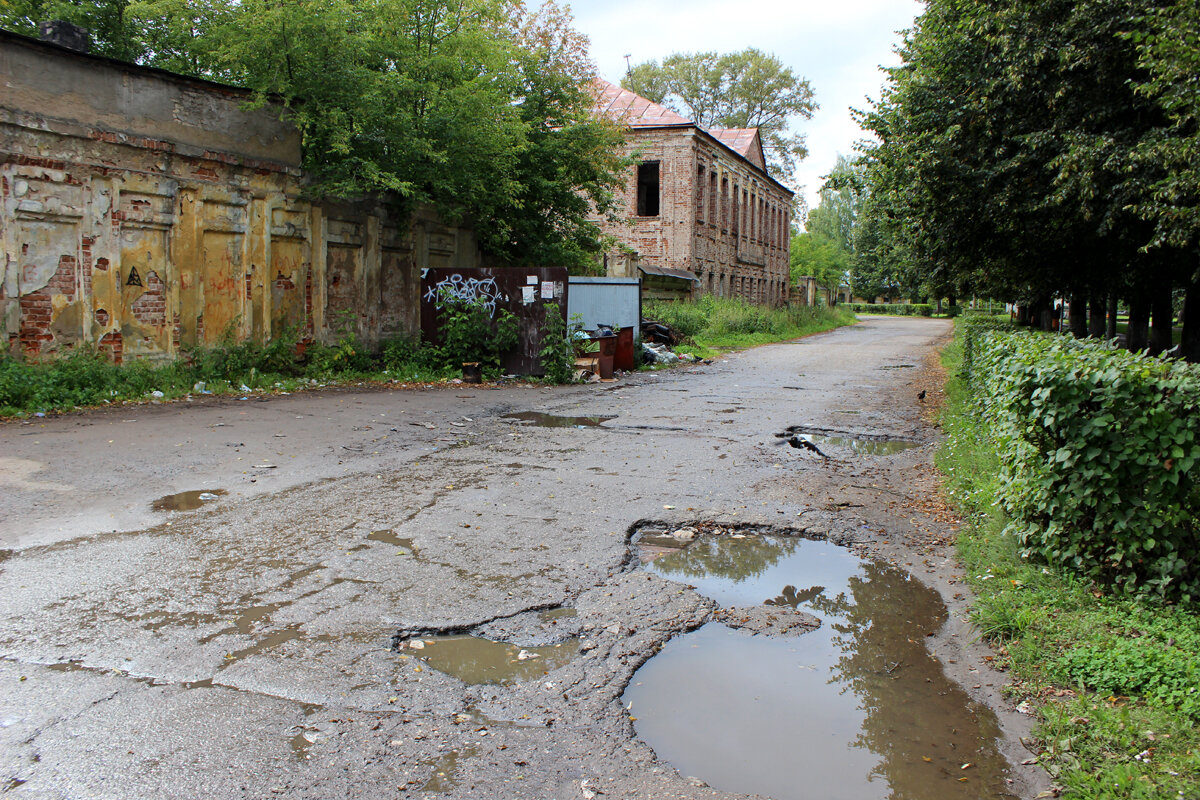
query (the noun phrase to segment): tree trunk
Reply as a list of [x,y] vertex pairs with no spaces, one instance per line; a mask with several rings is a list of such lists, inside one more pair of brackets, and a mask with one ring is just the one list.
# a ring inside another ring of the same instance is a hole
[[1083,338],[1088,335],[1087,322],[1087,297],[1079,292],[1073,292],[1069,305],[1069,325],[1071,333],[1077,338]]
[[1151,355],[1158,355],[1170,349],[1173,344],[1173,320],[1174,314],[1171,284],[1167,283],[1155,289],[1152,298],[1152,323],[1149,340],[1150,351]]
[[1100,338],[1104,336],[1106,324],[1106,314],[1105,299],[1102,293],[1093,290],[1089,298],[1089,312],[1088,335],[1095,338]]
[[1105,338],[1111,341],[1116,338],[1117,332],[1118,299],[1115,291],[1111,291],[1108,297],[1107,310],[1107,316],[1105,330]]
[[1127,349],[1132,352],[1139,352],[1149,347],[1149,333],[1150,303],[1149,299],[1145,294],[1139,293],[1129,299],[1129,318],[1127,332]]
[[1183,357],[1188,361],[1194,363],[1200,363],[1200,273],[1198,273],[1187,288],[1183,313],[1183,328],[1181,338],[1181,348]]

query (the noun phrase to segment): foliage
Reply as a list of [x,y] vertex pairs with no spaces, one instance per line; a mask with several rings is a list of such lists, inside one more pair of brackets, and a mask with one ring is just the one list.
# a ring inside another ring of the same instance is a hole
[[594,117],[585,37],[572,29],[570,12],[550,1],[532,12],[517,0],[245,0],[239,3],[181,0],[18,0],[0,7],[0,26],[33,34],[37,20],[58,16],[90,28],[100,54],[252,88],[258,104],[272,103],[302,134],[304,165],[313,193],[341,198],[388,192],[406,210],[429,203],[450,221],[477,220],[479,242],[498,260],[516,265],[553,263],[587,270],[602,245],[594,214],[613,214],[615,188],[621,184],[620,129]]
[[937,458],[950,499],[969,520],[958,543],[968,580],[978,596],[971,617],[997,649],[1001,666],[1011,668],[1016,687],[1039,701],[1037,737],[1042,749],[1039,759],[1071,798],[1172,798],[1189,795],[1200,781],[1200,742],[1195,723],[1200,717],[1193,652],[1200,643],[1200,620],[1193,611],[1132,598],[1112,597],[1052,565],[1048,569],[1021,557],[1017,541],[1005,532],[1008,522],[998,499],[1005,488],[1000,466],[1003,456],[989,420],[977,412],[962,328],[1003,329],[995,323],[966,319],[943,361],[957,376],[945,388],[949,400],[941,421],[947,439]]
[[1108,344],[1029,334],[984,332],[971,343],[970,379],[980,414],[988,420],[1002,456],[1000,500],[1011,519],[1009,527],[1029,554],[1122,591],[1187,601],[1200,598],[1200,564],[1194,555],[1200,543],[1200,494],[1193,479],[1200,464],[1200,369],[1115,350]]
[[1045,303],[1052,296],[1103,300],[1112,293],[1138,303],[1169,296],[1173,287],[1200,288],[1193,279],[1195,255],[1165,231],[1185,218],[1187,175],[1197,162],[1185,150],[1195,117],[1178,116],[1171,100],[1193,91],[1174,79],[1192,73],[1193,46],[1162,45],[1195,24],[1194,0],[1171,0],[1150,4],[1137,0],[1051,0],[1041,3],[932,0],[901,48],[902,65],[889,71],[889,84],[880,100],[858,118],[879,140],[863,150],[861,164],[870,197],[863,210],[873,270],[938,295],[985,294],[1030,303]]
[[847,279],[851,265],[851,256],[833,240],[815,233],[801,233],[792,238],[789,252],[791,280],[794,286],[801,277],[813,276],[820,286],[832,292],[836,292],[841,284]]
[[574,380],[575,370],[575,341],[576,333],[581,330],[580,315],[575,315],[569,324],[564,321],[562,307],[555,303],[543,303],[545,317],[541,331],[543,344],[539,353],[544,377],[547,382],[558,384],[570,383]]
[[503,308],[494,316],[492,311],[481,299],[461,300],[441,298],[437,306],[439,327],[439,362],[451,368],[461,367],[463,363],[479,362],[486,371],[499,372],[503,357],[517,345],[519,340],[519,322],[513,313]]
[[664,59],[661,65],[652,60],[633,66],[622,82],[623,87],[655,102],[664,104],[685,115],[704,128],[758,128],[770,171],[786,182],[793,179],[795,161],[807,156],[803,135],[787,132],[793,118],[810,119],[817,107],[808,81],[799,77],[777,57],[752,48],[724,55],[711,52],[691,54],[676,53]]
[[[863,303],[846,304],[849,309],[855,313],[877,314],[930,317],[934,315],[935,307],[928,304],[885,304]],[[957,311],[948,315],[957,317]]]
[[[776,308],[754,305],[740,298],[722,298],[706,295],[695,301],[675,302],[649,301],[644,304],[643,316],[669,325],[684,341],[706,355],[714,348],[729,349],[788,340],[853,323],[853,316],[833,309],[798,306]],[[689,350],[686,345],[678,349]]]

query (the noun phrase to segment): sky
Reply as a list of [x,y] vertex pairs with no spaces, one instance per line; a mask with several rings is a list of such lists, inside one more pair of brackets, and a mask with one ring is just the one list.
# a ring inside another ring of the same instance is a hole
[[576,28],[591,39],[591,55],[602,77],[618,84],[626,70],[626,53],[630,64],[662,59],[675,52],[737,52],[751,46],[777,56],[798,75],[809,80],[820,107],[809,121],[795,120],[791,128],[807,136],[809,156],[797,166],[796,180],[810,207],[816,207],[822,177],[830,172],[839,154],[852,156],[854,143],[865,136],[852,119],[850,107],[864,108],[867,97],[878,99],[885,78],[879,67],[899,63],[894,51],[901,31],[910,27],[924,5],[914,0],[570,0]]

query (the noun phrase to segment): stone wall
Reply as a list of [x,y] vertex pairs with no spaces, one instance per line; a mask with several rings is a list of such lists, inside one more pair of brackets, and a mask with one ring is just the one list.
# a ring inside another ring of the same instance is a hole
[[[630,150],[640,162],[659,162],[659,215],[637,216],[637,165],[633,166],[621,200],[627,222],[619,224],[601,223],[606,232],[636,252],[642,264],[692,271],[700,280],[693,293],[742,298],[758,303],[777,305],[787,302],[789,289],[789,237],[791,195],[756,167],[693,126],[661,128],[633,128],[627,132]],[[611,255],[609,263],[621,263]]]
[[402,220],[380,199],[341,204],[315,203],[305,199],[298,133],[270,107],[246,110],[247,92],[79,53],[0,32],[0,146],[0,304],[9,351],[35,356],[54,354],[81,342],[93,343],[116,357],[174,357],[183,346],[215,344],[227,336],[264,342],[286,328],[295,328],[303,338],[333,340],[347,324],[367,341],[419,331],[419,271],[427,266],[477,267],[478,249],[470,230],[443,225],[428,211]]

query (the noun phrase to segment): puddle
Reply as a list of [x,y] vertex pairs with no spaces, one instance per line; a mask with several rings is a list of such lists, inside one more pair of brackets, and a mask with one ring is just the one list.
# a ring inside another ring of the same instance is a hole
[[219,489],[210,490],[195,490],[182,492],[165,496],[154,501],[151,506],[152,510],[160,512],[167,511],[189,511],[198,509],[203,505],[227,494],[227,490]]
[[504,415],[505,419],[514,419],[530,422],[537,427],[568,428],[578,428],[599,427],[604,423],[616,418],[615,416],[561,416],[538,412],[518,412]]
[[458,773],[460,760],[475,756],[478,752],[476,748],[470,746],[461,751],[450,751],[433,763],[433,773],[429,780],[420,788],[422,792],[440,793],[449,791],[458,785]]
[[918,443],[902,440],[883,438],[879,439],[839,436],[805,435],[803,437],[819,446],[823,444],[838,447],[848,448],[858,455],[886,456],[895,454],[911,448],[917,447]]
[[579,642],[576,638],[559,644],[524,648],[504,642],[499,642],[468,635],[446,635],[424,639],[423,649],[413,651],[417,657],[439,671],[451,675],[468,684],[510,684],[536,678],[570,662],[578,654]]
[[308,760],[310,757],[310,750],[315,741],[308,737],[309,732],[306,730],[302,730],[289,740],[293,755],[299,760]]
[[418,549],[413,543],[412,539],[399,537],[393,530],[379,530],[368,534],[366,538],[370,541],[377,541],[393,545],[404,549],[414,556],[418,554]]
[[795,638],[751,636],[714,622],[674,640],[636,672],[624,696],[638,735],[685,776],[696,776],[718,789],[788,800],[815,797],[851,800],[918,797],[924,800],[977,800],[1006,797],[1005,762],[995,743],[1000,731],[993,715],[948,679],[923,644],[928,634],[939,629],[947,613],[937,594],[897,568],[858,559],[846,549],[824,542],[782,537],[741,537],[702,537],[686,549],[661,555],[643,567],[662,576],[688,584],[727,607],[767,604],[797,608],[822,618],[821,629]]
[[577,610],[569,605],[539,612],[538,616],[541,621],[550,622],[564,618],[572,618],[577,616]]

